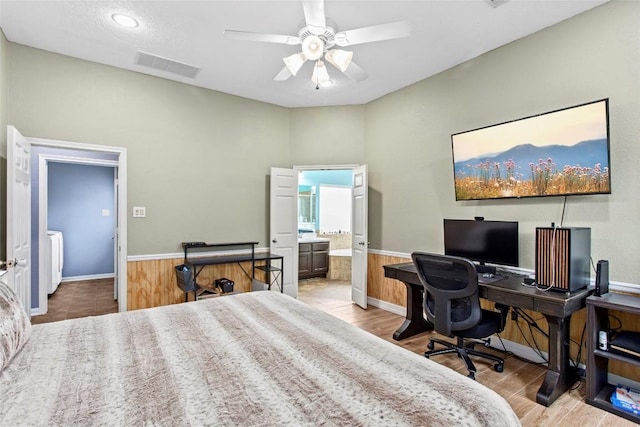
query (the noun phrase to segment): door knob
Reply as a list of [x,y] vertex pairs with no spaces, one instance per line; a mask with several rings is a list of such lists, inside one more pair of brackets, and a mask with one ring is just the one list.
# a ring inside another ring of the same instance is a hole
[[364,246],[364,242],[360,241],[362,242],[358,242],[359,245]]
[[272,243],[275,243],[273,244],[277,243],[277,239],[273,238],[275,239],[272,239]]

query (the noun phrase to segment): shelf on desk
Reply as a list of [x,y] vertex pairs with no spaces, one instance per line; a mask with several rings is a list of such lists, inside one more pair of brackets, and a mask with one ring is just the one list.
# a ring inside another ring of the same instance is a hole
[[281,268],[269,265],[264,265],[262,266],[258,266],[254,267],[258,270],[261,270],[267,272],[278,272],[283,270]]
[[602,357],[613,360],[617,360],[626,363],[636,366],[640,367],[640,358],[614,351],[606,351],[597,349],[593,351],[595,356]]
[[[257,253],[255,257],[255,261],[269,261],[278,260],[282,263],[283,256],[271,253],[272,252],[266,252],[262,253]],[[256,265],[255,269],[267,272],[278,272],[282,271],[282,265],[278,266],[273,266],[270,262],[263,265]]]
[[282,255],[275,254],[271,252],[257,252],[255,255],[255,259],[256,261],[267,260],[279,260],[284,259]]

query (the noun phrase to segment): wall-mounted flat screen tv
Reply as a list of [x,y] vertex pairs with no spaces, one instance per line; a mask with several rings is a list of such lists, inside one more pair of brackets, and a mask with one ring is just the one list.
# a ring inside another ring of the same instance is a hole
[[456,200],[472,200],[596,194],[611,194],[610,165],[610,148],[608,106],[608,98],[550,112],[452,135],[455,192]]

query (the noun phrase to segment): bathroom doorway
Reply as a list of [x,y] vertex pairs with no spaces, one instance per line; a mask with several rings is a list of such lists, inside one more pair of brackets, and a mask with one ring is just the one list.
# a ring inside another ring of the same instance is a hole
[[300,248],[321,248],[309,254],[301,249],[299,261],[300,271],[299,289],[312,290],[347,288],[345,292],[338,291],[336,295],[341,295],[344,300],[351,300],[351,288],[352,260],[351,252],[352,242],[351,224],[352,220],[352,168],[326,169],[308,169],[298,168],[298,224]]

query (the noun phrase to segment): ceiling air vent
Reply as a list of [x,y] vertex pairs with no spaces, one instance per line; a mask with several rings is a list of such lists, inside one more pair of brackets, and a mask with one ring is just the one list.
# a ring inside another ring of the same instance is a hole
[[136,57],[135,63],[140,65],[175,74],[190,78],[194,78],[200,70],[200,68],[156,55],[141,51],[138,51]]

